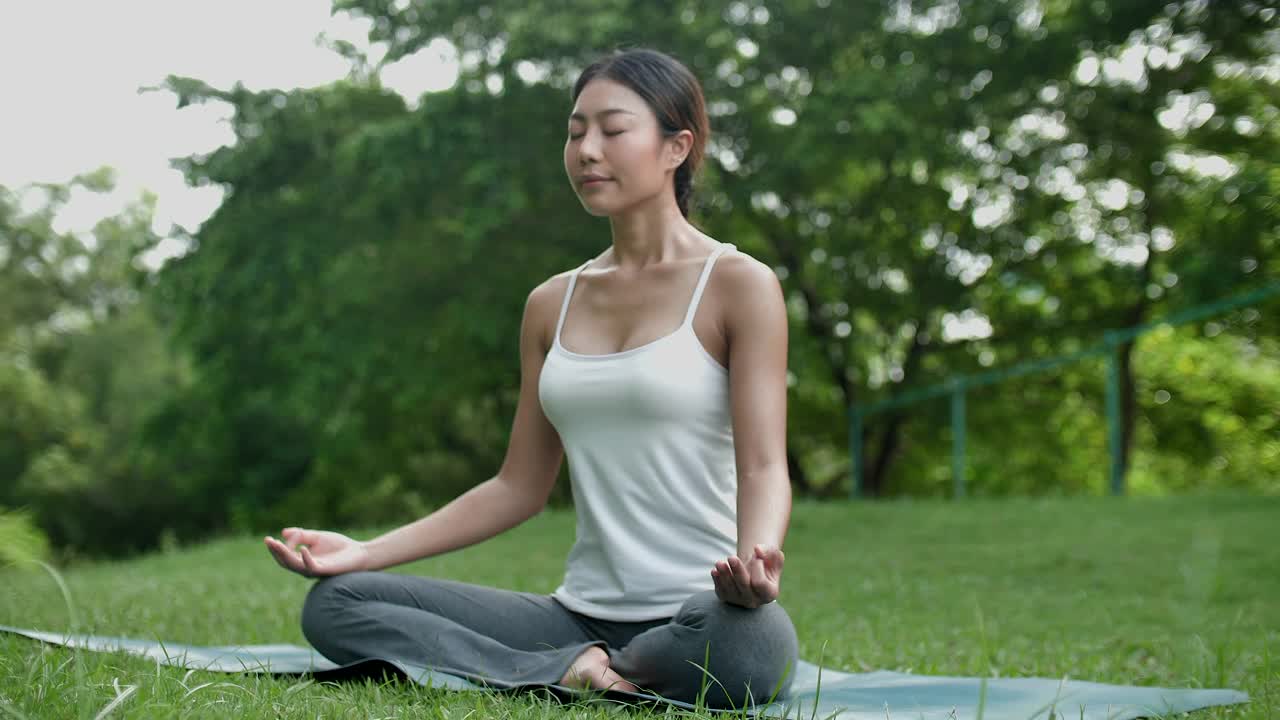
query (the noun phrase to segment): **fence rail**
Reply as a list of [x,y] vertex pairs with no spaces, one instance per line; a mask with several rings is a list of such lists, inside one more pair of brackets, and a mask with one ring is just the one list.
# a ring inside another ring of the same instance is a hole
[[952,458],[953,498],[963,498],[966,491],[965,465],[966,451],[966,394],[969,389],[996,384],[1015,378],[1049,371],[1092,357],[1106,357],[1108,361],[1105,407],[1108,427],[1108,443],[1110,458],[1110,487],[1113,495],[1123,495],[1125,491],[1125,469],[1120,447],[1122,442],[1121,405],[1121,381],[1119,350],[1121,346],[1161,327],[1175,327],[1260,303],[1280,295],[1280,282],[1272,282],[1252,291],[1190,308],[1156,321],[1104,332],[1102,341],[1083,350],[1053,357],[1022,362],[1004,368],[955,376],[941,383],[908,391],[881,401],[864,405],[854,405],[849,408],[849,445],[854,478],[851,494],[854,498],[864,496],[865,468],[862,436],[867,419],[883,412],[946,396],[950,397],[950,417],[952,432]]

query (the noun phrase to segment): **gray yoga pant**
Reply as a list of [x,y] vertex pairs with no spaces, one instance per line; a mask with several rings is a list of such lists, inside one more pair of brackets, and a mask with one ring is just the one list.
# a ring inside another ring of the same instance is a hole
[[705,685],[704,703],[709,707],[735,707],[766,702],[777,692],[777,699],[785,699],[799,654],[796,633],[786,611],[776,602],[752,610],[724,603],[710,590],[689,597],[674,617],[642,622],[606,621],[573,612],[548,595],[512,591],[442,579],[378,571],[349,573],[321,579],[311,588],[302,610],[302,629],[308,641],[329,660],[341,664],[372,657],[394,658],[501,688],[558,684],[574,660],[590,646],[604,647],[617,674],[646,692],[677,701],[694,702]]

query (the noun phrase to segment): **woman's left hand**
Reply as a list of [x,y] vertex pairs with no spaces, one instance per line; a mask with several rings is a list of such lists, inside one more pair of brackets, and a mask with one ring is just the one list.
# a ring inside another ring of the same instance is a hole
[[777,546],[756,545],[749,561],[745,562],[735,555],[716,563],[715,567],[711,572],[717,595],[722,601],[748,608],[755,608],[769,603],[778,598],[784,555]]

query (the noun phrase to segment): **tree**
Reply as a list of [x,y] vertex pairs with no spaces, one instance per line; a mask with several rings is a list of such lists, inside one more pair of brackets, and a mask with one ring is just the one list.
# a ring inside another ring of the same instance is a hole
[[[110,192],[114,183],[110,172],[103,170],[80,177],[65,185],[43,185],[16,192],[0,189],[0,289],[5,312],[0,339],[0,455],[0,506],[23,506],[56,546],[90,552],[113,552],[152,545],[164,530],[182,523],[164,475],[146,467],[137,431],[174,389],[190,379],[167,344],[165,334],[141,299],[146,274],[137,257],[158,240],[151,228],[153,199],[148,197],[97,223],[89,234],[58,232],[54,219],[76,192]],[[21,195],[34,192],[38,195],[30,212],[22,211]]]
[[[385,44],[389,63],[442,35],[475,61],[464,65],[463,83],[495,78],[505,88],[537,73],[559,88],[598,51],[622,43],[653,44],[686,60],[705,83],[717,135],[707,226],[772,262],[783,276],[797,326],[794,397],[800,422],[790,444],[807,456],[841,444],[845,407],[941,380],[950,373],[1024,355],[1033,338],[1044,338],[1044,315],[1064,318],[1044,352],[1054,352],[1106,327],[1139,323],[1161,306],[1194,304],[1250,279],[1237,268],[1275,253],[1257,205],[1237,213],[1238,244],[1209,266],[1191,262],[1206,208],[1182,209],[1205,196],[1206,188],[1171,166],[1172,156],[1197,147],[1246,156],[1267,167],[1277,156],[1271,133],[1234,133],[1221,116],[1189,137],[1159,124],[1172,98],[1224,97],[1255,126],[1274,126],[1274,102],[1239,82],[1240,71],[1252,78],[1274,50],[1265,44],[1276,18],[1257,4],[1151,3],[788,3],[732,2],[678,7],[644,2],[615,2],[606,12],[560,3],[392,3],[381,0],[340,0],[335,6],[373,20],[372,40]],[[901,410],[868,430],[871,492],[885,492],[907,413]],[[992,320],[992,339],[946,343],[946,318],[973,310]],[[1117,250],[1176,231],[1181,266],[1165,268],[1149,240],[1145,262]],[[1126,439],[1132,435],[1135,407],[1129,345],[1123,348]],[[1148,299],[1154,279],[1183,276],[1191,290]],[[804,490],[836,489],[830,478],[807,482],[803,463],[792,457],[793,475]],[[1120,187],[1133,190],[1134,201],[1100,208],[1097,198]],[[1136,62],[1141,74],[1134,82],[1123,78]],[[1096,61],[1102,72],[1086,79],[1084,70]]]

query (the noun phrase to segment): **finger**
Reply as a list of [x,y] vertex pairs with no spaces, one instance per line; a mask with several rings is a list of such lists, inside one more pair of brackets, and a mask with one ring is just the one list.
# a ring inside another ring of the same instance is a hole
[[750,569],[736,557],[730,561],[734,573],[728,578],[735,604],[749,608],[755,607],[758,603],[755,598],[750,586]]
[[756,545],[753,549],[752,561],[759,560],[767,567],[771,567],[774,563],[779,561],[781,556],[781,550],[775,546],[771,545]]
[[309,548],[303,546],[301,552],[303,563],[307,571],[312,574],[319,574],[320,569],[319,564],[313,557],[310,552]]
[[296,550],[298,545],[303,544],[312,545],[316,542],[315,532],[303,528],[295,527],[290,527],[281,532],[291,549]]
[[776,597],[775,584],[764,560],[755,556],[748,565],[749,573],[748,580],[750,587],[750,594],[758,605],[766,604]]
[[304,569],[301,560],[296,552],[290,549],[282,543],[273,539],[273,554],[277,559],[285,568],[296,572],[300,572]]
[[283,544],[279,541],[269,536],[264,539],[265,544],[272,555],[278,562],[282,561],[282,552],[284,548]]
[[717,561],[712,570],[712,576],[717,586],[726,591],[730,589],[731,583],[731,572],[725,561]]
[[769,562],[772,556],[770,547],[766,546],[764,550],[765,558],[758,557],[754,558],[751,564],[752,573],[751,577],[752,593],[760,606],[773,601],[778,595],[778,587],[779,571],[770,567]]
[[297,572],[303,569],[299,560],[295,553],[287,548],[284,544],[273,538],[268,538],[268,546],[274,559],[283,567],[289,570]]
[[781,558],[783,555],[782,551],[777,545],[769,545],[757,544],[754,548],[754,555],[766,561],[775,558]]
[[746,600],[734,579],[734,575],[728,561],[723,560],[716,563],[718,587],[720,591],[719,593],[722,599],[737,604],[743,604]]
[[738,592],[745,598],[749,598],[752,596],[750,582],[751,575],[745,564],[736,556],[731,556],[728,560],[728,564],[732,573],[733,582]]
[[295,548],[300,544],[315,544],[317,533],[313,530],[309,530],[305,528],[284,528],[282,535],[291,547]]
[[753,577],[751,582],[752,588],[752,595],[760,605],[771,603],[778,597],[778,584],[772,579],[762,574],[759,576]]
[[763,559],[765,567],[771,575],[775,575],[780,574],[785,560],[785,554],[779,549],[773,548],[767,551]]
[[720,572],[719,568],[712,568],[711,573],[716,594],[723,600],[731,599],[730,590],[726,582],[726,574]]
[[273,544],[273,540],[269,535],[264,538],[264,543],[274,561],[279,565],[284,566],[284,564],[278,555],[278,552]]

